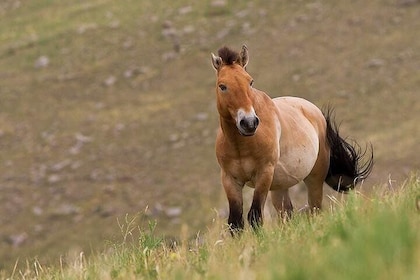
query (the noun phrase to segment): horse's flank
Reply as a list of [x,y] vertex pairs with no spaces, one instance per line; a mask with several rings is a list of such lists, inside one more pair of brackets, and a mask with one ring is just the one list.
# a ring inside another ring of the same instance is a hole
[[326,123],[321,111],[313,104],[304,99],[293,97],[280,97],[274,99],[277,109],[282,114],[278,114],[281,126],[280,153],[277,167],[274,174],[274,179],[271,189],[288,188],[298,183],[306,178],[313,168],[319,154],[325,154],[329,156],[329,152],[325,139]]

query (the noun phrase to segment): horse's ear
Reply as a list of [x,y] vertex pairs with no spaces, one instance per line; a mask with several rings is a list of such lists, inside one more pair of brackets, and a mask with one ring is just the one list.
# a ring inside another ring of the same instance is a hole
[[246,67],[249,61],[248,50],[248,49],[246,45],[244,45],[243,44],[242,49],[240,53],[240,63],[244,69]]
[[217,56],[212,53],[211,52],[212,60],[212,64],[214,68],[216,71],[220,70],[220,66],[221,67],[223,62],[221,57]]

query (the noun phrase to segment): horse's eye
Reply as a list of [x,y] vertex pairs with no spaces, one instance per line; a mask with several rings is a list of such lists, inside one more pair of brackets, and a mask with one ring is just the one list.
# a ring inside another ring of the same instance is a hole
[[220,84],[219,87],[221,91],[226,91],[227,89],[227,88],[224,84]]
[[252,87],[254,83],[254,80],[251,80],[250,83],[251,88]]

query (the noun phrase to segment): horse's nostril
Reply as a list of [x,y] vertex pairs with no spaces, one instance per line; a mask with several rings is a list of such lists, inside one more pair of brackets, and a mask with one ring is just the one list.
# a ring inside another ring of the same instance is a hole
[[255,128],[259,125],[259,123],[260,121],[258,117],[255,117],[255,124],[254,122]]
[[240,126],[243,128],[247,128],[246,122],[245,119],[241,119],[243,120],[240,120]]

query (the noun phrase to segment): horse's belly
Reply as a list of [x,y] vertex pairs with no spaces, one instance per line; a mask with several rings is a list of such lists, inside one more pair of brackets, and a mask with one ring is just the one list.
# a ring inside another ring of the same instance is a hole
[[314,166],[317,159],[318,153],[319,148],[317,139],[312,139],[311,144],[306,145],[293,149],[293,151],[282,156],[281,155],[277,164],[273,176],[273,180],[272,184],[271,189],[285,189],[291,187],[295,185],[307,177],[312,170]]

